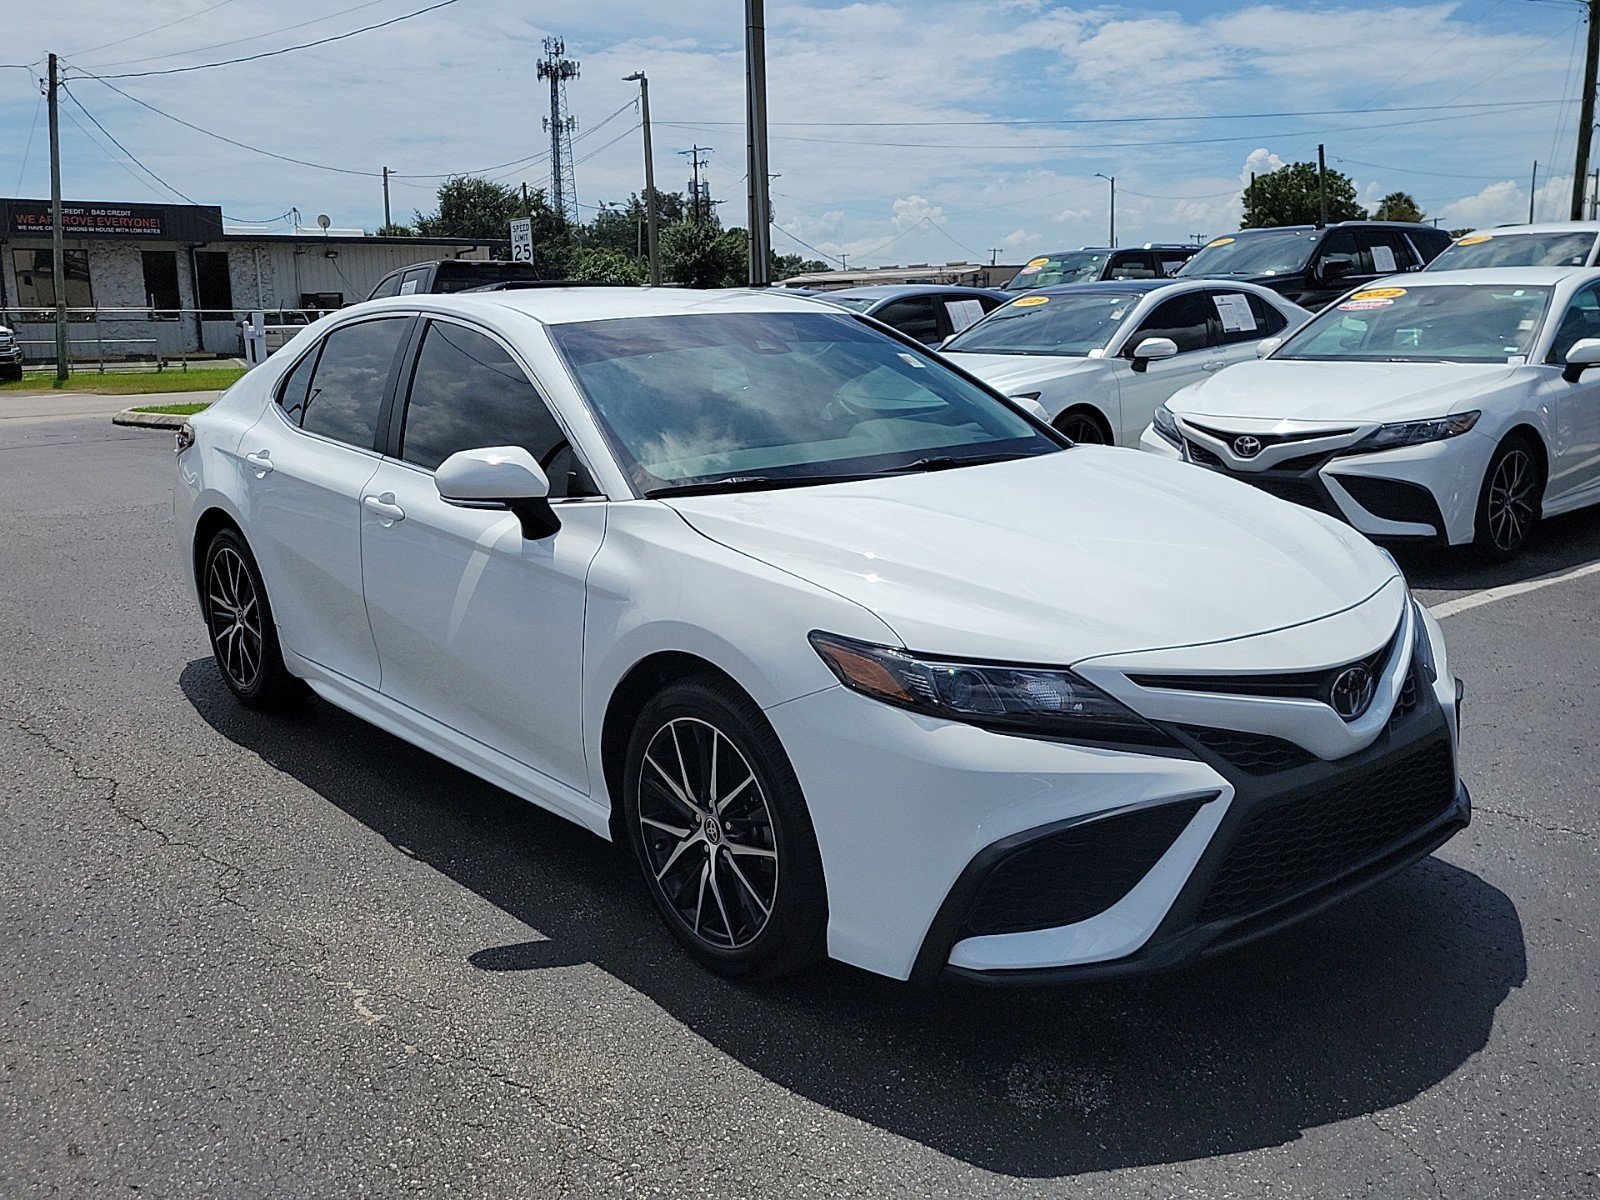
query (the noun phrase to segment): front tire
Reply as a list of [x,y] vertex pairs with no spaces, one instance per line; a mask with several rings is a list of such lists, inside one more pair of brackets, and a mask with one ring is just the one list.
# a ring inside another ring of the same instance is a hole
[[261,709],[283,707],[303,698],[304,686],[285,666],[264,583],[245,539],[235,529],[221,529],[207,546],[199,580],[204,614],[215,660],[222,678],[236,698],[247,707]]
[[1543,460],[1533,439],[1525,435],[1517,434],[1505,439],[1497,448],[1489,463],[1480,492],[1476,515],[1473,548],[1477,556],[1491,562],[1508,561],[1517,557],[1524,551],[1539,521],[1545,482]]
[[624,777],[624,815],[628,836],[653,902],[672,934],[699,963],[720,974],[751,979],[770,978],[799,970],[821,956],[826,925],[826,896],[820,856],[799,783],[777,737],[755,704],[730,682],[708,674],[669,685],[644,706],[629,742]]
[[1058,415],[1053,423],[1056,429],[1075,444],[1090,445],[1108,445],[1112,443],[1110,432],[1098,414],[1089,409],[1080,407],[1067,410]]

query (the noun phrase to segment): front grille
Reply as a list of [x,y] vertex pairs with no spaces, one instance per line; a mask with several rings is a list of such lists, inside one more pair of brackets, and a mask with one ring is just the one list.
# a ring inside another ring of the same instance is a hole
[[1234,477],[1253,484],[1262,490],[1278,498],[1343,519],[1343,514],[1326,494],[1325,490],[1310,478],[1296,477],[1278,477],[1263,475],[1238,474]]
[[1194,726],[1179,726],[1183,732],[1236,768],[1252,775],[1269,774],[1305,765],[1316,760],[1314,755],[1296,744],[1280,738],[1249,732]]
[[[1301,441],[1343,436],[1356,432],[1354,427],[1296,432],[1279,434],[1261,433],[1253,435],[1263,448]],[[1191,420],[1187,423],[1197,430],[1224,442],[1231,443],[1242,434],[1207,427]]]
[[1029,842],[1004,856],[983,879],[973,897],[964,922],[964,936],[1011,933],[1066,925],[1098,915],[1124,897],[1169,849],[1205,800],[1169,803],[1075,825]]
[[1302,473],[1318,469],[1333,456],[1327,452],[1322,452],[1314,454],[1305,455],[1285,460],[1276,464],[1272,469],[1276,471]]
[[1334,681],[1351,666],[1362,666],[1374,677],[1380,676],[1400,633],[1398,628],[1384,645],[1362,658],[1319,670],[1272,673],[1195,674],[1153,673],[1129,674],[1129,681],[1146,688],[1264,697],[1312,699],[1330,703]]
[[1190,462],[1217,469],[1225,468],[1221,458],[1210,450],[1195,441],[1184,439]]
[[1196,917],[1202,923],[1256,912],[1332,880],[1379,854],[1442,815],[1456,799],[1453,763],[1448,743],[1440,739],[1358,776],[1332,781],[1309,793],[1291,793],[1257,807],[1245,817]]

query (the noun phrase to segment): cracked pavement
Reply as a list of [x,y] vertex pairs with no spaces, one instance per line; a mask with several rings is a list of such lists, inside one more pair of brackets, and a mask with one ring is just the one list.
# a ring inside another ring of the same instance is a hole
[[[1478,807],[1473,826],[1425,864],[1287,933],[1181,976],[1052,992],[913,991],[834,966],[780,986],[737,987],[696,971],[662,932],[626,861],[610,847],[317,701],[292,714],[265,717],[236,707],[216,676],[170,547],[170,435],[113,428],[104,416],[43,412],[0,421],[0,916],[0,1197],[203,1196],[945,1197],[1600,1196],[1600,890],[1595,887],[1600,575],[1475,608],[1446,620],[1454,670],[1467,681],[1464,766]],[[1556,521],[1520,575],[1403,559],[1427,602],[1600,557],[1600,514]]]

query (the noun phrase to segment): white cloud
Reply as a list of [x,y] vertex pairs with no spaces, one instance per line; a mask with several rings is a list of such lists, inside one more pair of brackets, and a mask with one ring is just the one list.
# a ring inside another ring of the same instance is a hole
[[1091,210],[1084,208],[1068,208],[1060,211],[1050,218],[1053,222],[1062,223],[1085,220],[1094,215]]
[[1025,229],[1019,228],[999,239],[1001,245],[1005,247],[1015,247],[1031,243],[1037,240],[1037,235]]
[[897,229],[906,229],[926,221],[935,224],[943,224],[946,219],[942,207],[931,203],[920,195],[913,195],[895,199],[892,204],[892,224]]

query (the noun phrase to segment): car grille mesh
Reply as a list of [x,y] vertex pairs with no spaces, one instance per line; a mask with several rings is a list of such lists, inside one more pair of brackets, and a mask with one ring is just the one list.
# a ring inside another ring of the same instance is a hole
[[1292,742],[1276,737],[1250,732],[1194,726],[1180,726],[1182,731],[1233,766],[1252,775],[1269,774],[1305,765],[1317,760],[1313,754]]
[[1171,846],[1204,802],[1197,800],[1170,803],[1076,825],[1031,841],[1004,857],[985,876],[975,892],[964,921],[964,936],[1010,933],[1061,926],[1088,919],[1109,908],[1129,892]]
[[1359,777],[1336,780],[1311,793],[1295,792],[1253,810],[1245,817],[1196,917],[1201,923],[1253,913],[1329,881],[1369,860],[1441,816],[1455,800],[1455,779],[1449,744],[1440,739]]

